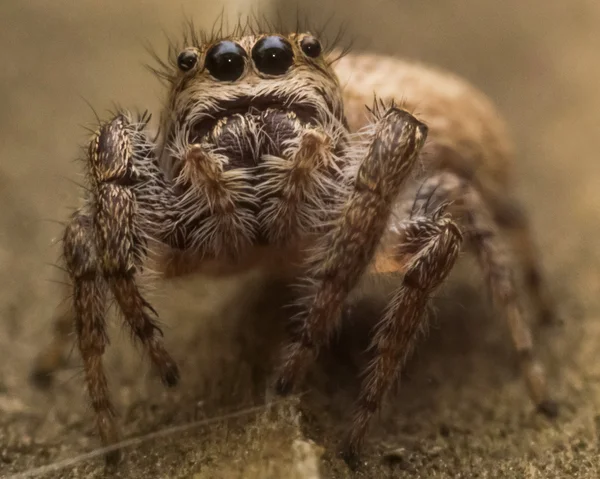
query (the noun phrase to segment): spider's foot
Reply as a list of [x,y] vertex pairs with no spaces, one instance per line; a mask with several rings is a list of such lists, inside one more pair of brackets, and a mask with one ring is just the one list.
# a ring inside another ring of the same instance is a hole
[[51,346],[37,357],[29,376],[32,383],[40,389],[47,389],[52,385],[54,377],[54,373],[62,367],[65,363],[61,349],[55,346]]
[[537,406],[537,411],[541,413],[548,418],[554,419],[558,416],[559,412],[559,406],[557,401],[551,399],[547,399],[540,402]]
[[97,422],[98,431],[102,440],[102,444],[108,448],[107,452],[104,455],[105,466],[108,471],[113,471],[123,459],[123,455],[121,450],[118,446],[114,447],[120,440],[120,435],[113,416],[113,412],[108,410],[98,413],[96,418]]
[[316,355],[313,349],[304,345],[299,342],[294,342],[289,345],[284,352],[283,366],[280,370],[278,378],[275,385],[275,389],[278,395],[282,396],[286,396],[292,393],[296,385],[301,383],[309,366],[314,360]]
[[34,367],[30,373],[30,380],[37,388],[42,389],[48,389],[52,385],[54,377],[51,371],[44,370]]
[[172,358],[168,357],[165,362],[161,364],[159,373],[162,381],[166,386],[170,388],[175,387],[179,383],[180,377],[179,369],[176,363]]
[[288,380],[285,376],[281,375],[276,381],[275,386],[275,391],[277,395],[284,397],[289,396],[292,392],[294,388],[293,382]]
[[361,464],[360,455],[359,451],[355,448],[347,444],[341,451],[339,455],[344,461],[350,470],[357,471]]
[[107,452],[105,456],[105,465],[107,472],[111,473],[114,472],[123,459],[123,455],[121,450],[112,450],[114,451]]

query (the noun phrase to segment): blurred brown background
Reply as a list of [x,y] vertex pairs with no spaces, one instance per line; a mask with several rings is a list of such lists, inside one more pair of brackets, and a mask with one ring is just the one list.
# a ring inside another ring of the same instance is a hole
[[[32,388],[27,380],[33,358],[52,333],[49,320],[61,298],[59,289],[52,281],[58,250],[52,243],[61,233],[60,221],[78,201],[79,164],[74,162],[87,135],[82,127],[95,121],[87,101],[102,115],[115,104],[159,111],[162,89],[142,65],[151,60],[143,47],[148,41],[161,53],[166,50],[163,30],[175,36],[184,18],[191,16],[202,28],[211,25],[223,7],[231,16],[238,12],[278,13],[292,23],[297,9],[317,25],[334,14],[326,35],[334,35],[342,22],[355,49],[369,49],[433,62],[465,76],[493,98],[510,122],[518,148],[518,194],[528,208],[552,288],[565,322],[539,334],[538,342],[563,408],[560,418],[553,424],[534,415],[514,363],[504,325],[489,312],[474,285],[456,291],[464,299],[444,302],[454,313],[440,309],[435,327],[415,358],[398,396],[391,399],[381,421],[374,425],[363,477],[599,477],[600,339],[600,273],[600,92],[600,4],[597,0],[505,1],[479,0],[427,1],[405,0],[269,2],[159,1],[130,2],[3,0],[0,13],[0,261],[0,477],[74,456],[96,447],[75,358],[48,392]],[[261,322],[235,320],[244,303],[228,300],[239,286],[219,283],[216,288],[202,282],[166,286],[158,301],[168,342],[182,366],[184,378],[178,392],[167,394],[146,371],[146,365],[117,325],[111,331],[113,343],[107,363],[126,436],[133,437],[209,415],[224,398],[240,398],[239,404],[253,403],[254,346],[240,345],[235,328],[260,330]],[[298,461],[291,442],[299,432],[294,412],[238,423],[223,423],[131,449],[121,477],[292,477],[287,461]],[[334,452],[348,416],[327,393],[317,391],[306,398],[303,434],[325,447],[321,470],[323,477],[351,476]],[[43,477],[102,477],[101,462],[90,460]],[[381,462],[381,451],[401,447],[393,464]],[[246,284],[244,297],[251,301],[255,291]]]

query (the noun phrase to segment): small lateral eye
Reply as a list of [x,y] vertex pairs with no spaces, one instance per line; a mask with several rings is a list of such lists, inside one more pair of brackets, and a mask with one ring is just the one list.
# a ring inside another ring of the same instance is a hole
[[317,58],[321,54],[322,50],[321,43],[315,37],[307,36],[302,39],[300,44],[303,52],[307,56],[311,58]]
[[187,72],[194,68],[197,63],[198,59],[198,55],[196,51],[191,49],[189,49],[181,52],[178,56],[177,60],[177,64],[180,70]]
[[218,80],[223,81],[234,81],[241,77],[245,67],[247,55],[244,49],[236,43],[231,41],[221,41],[210,48],[206,55],[205,66],[211,75]]
[[267,36],[258,41],[253,48],[252,53],[252,58],[257,69],[262,73],[269,75],[283,75],[292,65],[294,56],[292,48],[288,41],[281,37],[277,36]]

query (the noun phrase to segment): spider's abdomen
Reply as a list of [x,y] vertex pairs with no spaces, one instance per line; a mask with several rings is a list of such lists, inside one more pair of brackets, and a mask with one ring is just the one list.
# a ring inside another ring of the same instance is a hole
[[369,119],[365,106],[372,103],[374,94],[386,102],[393,100],[429,126],[428,141],[421,156],[426,167],[434,169],[448,168],[462,175],[474,178],[484,190],[501,193],[509,183],[512,154],[512,146],[504,122],[487,97],[462,79],[452,74],[417,63],[377,54],[350,54],[340,59],[334,66],[344,88],[344,97],[346,113],[351,129],[355,131],[366,125]]

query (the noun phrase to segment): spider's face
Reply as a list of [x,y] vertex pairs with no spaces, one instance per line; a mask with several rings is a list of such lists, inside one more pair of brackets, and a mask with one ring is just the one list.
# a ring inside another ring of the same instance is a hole
[[198,46],[187,47],[178,53],[175,63],[178,71],[173,78],[167,122],[170,150],[181,153],[192,144],[199,144],[220,154],[225,158],[224,169],[256,166],[265,154],[280,156],[290,141],[296,139],[307,127],[320,126],[334,138],[340,136],[334,133],[343,130],[344,120],[343,105],[339,84],[318,39],[309,34],[293,34],[287,35],[265,34],[223,39]]

